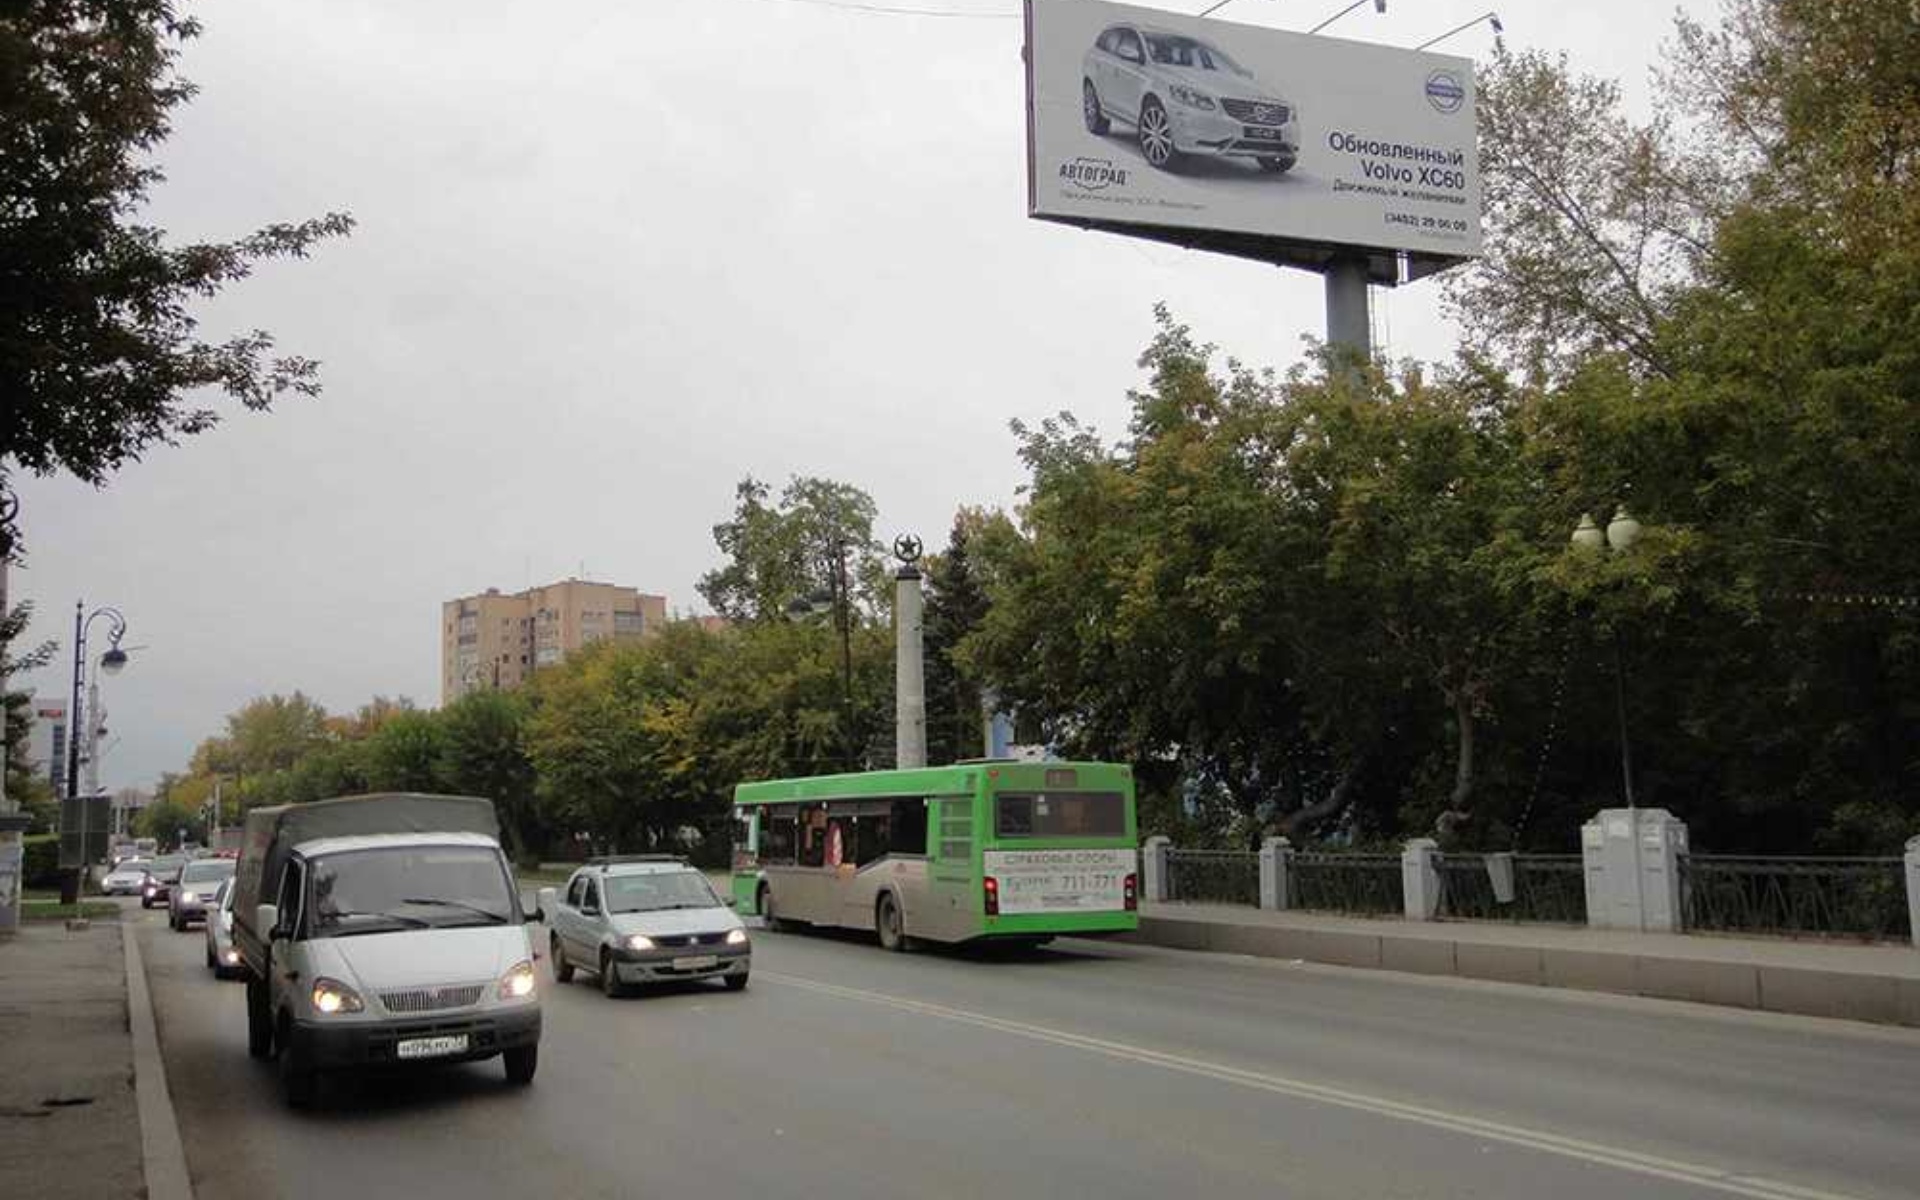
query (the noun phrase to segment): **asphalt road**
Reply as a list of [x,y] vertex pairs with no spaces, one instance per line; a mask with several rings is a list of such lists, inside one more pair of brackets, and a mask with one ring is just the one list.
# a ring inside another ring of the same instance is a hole
[[1920,1037],[1910,1032],[1651,1002],[1074,941],[1019,959],[947,953],[888,955],[869,942],[828,936],[756,933],[755,978],[744,994],[703,987],[608,1001],[587,977],[546,988],[541,1070],[531,1089],[509,1090],[496,1062],[335,1081],[317,1113],[284,1109],[270,1067],[247,1059],[242,987],[210,978],[199,932],[178,936],[136,907],[129,912],[148,966],[168,1071],[197,1193],[202,1200],[403,1195],[479,1198],[667,1196],[1000,1197],[1526,1198],[1750,1196],[1788,1200],[1920,1196]]

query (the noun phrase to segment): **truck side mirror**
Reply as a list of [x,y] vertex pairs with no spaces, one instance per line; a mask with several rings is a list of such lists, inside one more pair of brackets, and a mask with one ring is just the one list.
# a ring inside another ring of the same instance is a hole
[[255,929],[259,936],[269,942],[286,937],[286,932],[278,927],[278,906],[268,903],[263,903],[256,906]]

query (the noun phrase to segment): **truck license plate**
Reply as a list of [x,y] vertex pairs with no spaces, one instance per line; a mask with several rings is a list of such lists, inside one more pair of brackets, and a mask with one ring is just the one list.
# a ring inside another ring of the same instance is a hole
[[704,969],[714,967],[718,961],[717,956],[707,955],[675,958],[672,964],[674,969],[683,971]]
[[396,1042],[396,1056],[402,1059],[412,1059],[438,1057],[466,1052],[469,1044],[467,1034],[405,1039]]

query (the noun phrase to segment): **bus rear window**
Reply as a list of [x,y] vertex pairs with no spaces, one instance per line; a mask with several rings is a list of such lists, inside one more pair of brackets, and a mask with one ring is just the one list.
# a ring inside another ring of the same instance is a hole
[[1003,838],[1034,837],[1123,837],[1126,833],[1126,810],[1124,797],[1118,792],[1047,792],[1032,794],[1001,794],[996,799],[995,834]]

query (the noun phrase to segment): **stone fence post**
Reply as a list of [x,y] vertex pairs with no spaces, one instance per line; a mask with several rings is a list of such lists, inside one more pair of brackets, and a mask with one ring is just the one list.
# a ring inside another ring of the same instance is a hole
[[1259,854],[1259,908],[1271,910],[1285,910],[1290,908],[1288,875],[1290,868],[1291,848],[1289,840],[1283,837],[1268,837],[1263,841]]
[[1920,835],[1906,842],[1904,858],[1907,900],[1910,917],[1911,939],[1916,948],[1920,948]]
[[1405,915],[1408,920],[1431,921],[1437,919],[1441,884],[1438,866],[1438,843],[1432,838],[1414,838],[1405,843],[1401,858]]
[[1169,880],[1168,857],[1171,846],[1170,838],[1163,835],[1154,835],[1146,839],[1142,852],[1144,884],[1141,898],[1147,902],[1164,903],[1169,899]]

